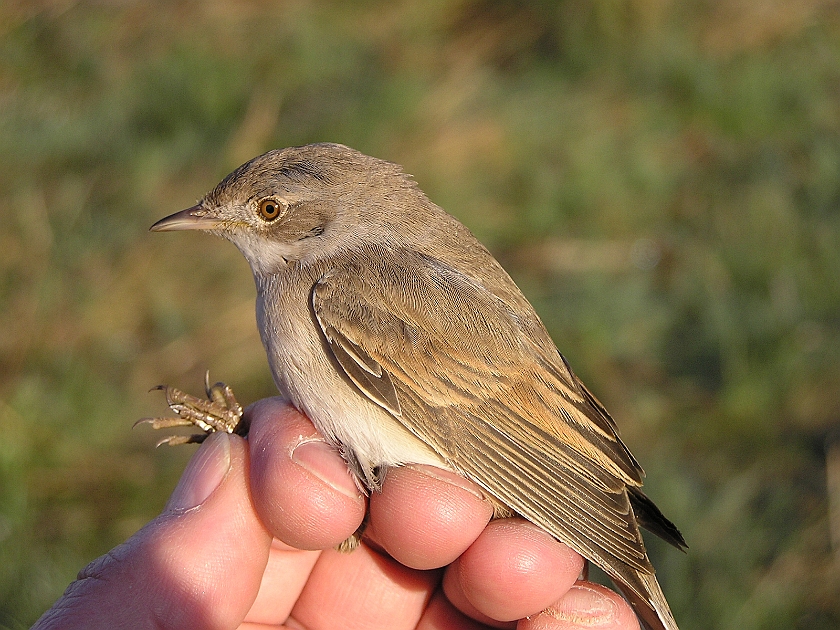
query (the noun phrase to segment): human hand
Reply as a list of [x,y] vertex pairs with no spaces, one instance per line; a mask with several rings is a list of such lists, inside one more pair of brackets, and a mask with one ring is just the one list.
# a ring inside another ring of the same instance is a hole
[[407,467],[389,470],[382,492],[370,497],[370,520],[364,544],[348,555],[331,549],[355,531],[364,516],[367,503],[354,484],[341,457],[323,442],[311,423],[281,399],[262,400],[247,411],[251,424],[248,441],[228,434],[212,434],[194,456],[163,513],[127,541],[87,567],[56,604],[36,624],[35,628],[303,628],[415,628],[422,630],[505,628],[552,630],[594,626],[605,629],[638,629],[636,618],[624,600],[604,587],[576,580],[583,566],[582,558],[538,528],[518,518],[488,522],[493,509],[473,484],[447,471],[426,467]]

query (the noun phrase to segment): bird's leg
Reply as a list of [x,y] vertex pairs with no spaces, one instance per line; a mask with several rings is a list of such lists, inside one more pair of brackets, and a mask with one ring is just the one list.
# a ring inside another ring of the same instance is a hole
[[153,429],[159,429],[186,426],[195,426],[204,432],[186,436],[174,435],[168,436],[159,441],[156,446],[167,444],[171,446],[190,443],[201,443],[209,434],[220,431],[242,435],[247,434],[247,423],[242,422],[243,409],[236,399],[230,387],[220,381],[210,387],[209,380],[209,372],[205,376],[205,385],[206,399],[195,397],[173,387],[161,385],[152,389],[164,390],[168,407],[178,415],[177,417],[144,418],[134,424],[150,424]]
[[369,510],[366,510],[364,518],[362,522],[354,533],[338,545],[335,549],[342,553],[349,553],[355,550],[360,545],[366,529],[369,523]]

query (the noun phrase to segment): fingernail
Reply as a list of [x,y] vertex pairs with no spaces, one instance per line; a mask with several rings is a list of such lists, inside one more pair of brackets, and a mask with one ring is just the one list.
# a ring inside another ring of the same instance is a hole
[[291,453],[292,461],[299,465],[321,481],[342,494],[355,499],[361,498],[360,492],[348,470],[347,465],[334,448],[328,445],[325,441],[318,439],[309,439],[298,444]]
[[207,438],[189,463],[182,477],[167,504],[166,510],[187,510],[201,505],[221,483],[230,468],[231,461],[230,444],[230,436],[224,432],[216,432]]
[[612,623],[616,619],[617,611],[615,603],[597,590],[577,585],[571,587],[567,593],[558,601],[543,612],[557,619],[569,622],[575,625],[590,627],[595,627]]
[[408,464],[404,468],[409,468],[426,476],[434,479],[442,481],[451,485],[467,491],[483,501],[486,497],[477,489],[475,485],[467,479],[456,473],[430,465]]

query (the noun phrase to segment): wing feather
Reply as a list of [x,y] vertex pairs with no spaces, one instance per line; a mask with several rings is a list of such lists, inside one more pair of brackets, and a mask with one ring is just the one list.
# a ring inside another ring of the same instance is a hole
[[512,304],[446,264],[414,251],[380,248],[331,269],[314,286],[310,301],[317,321],[340,367],[361,392],[388,411],[450,464],[510,508],[538,524],[633,587],[639,580],[622,573],[652,574],[627,491],[641,485],[643,471],[618,437],[613,419],[580,382],[553,345],[530,306],[523,315],[522,302]]

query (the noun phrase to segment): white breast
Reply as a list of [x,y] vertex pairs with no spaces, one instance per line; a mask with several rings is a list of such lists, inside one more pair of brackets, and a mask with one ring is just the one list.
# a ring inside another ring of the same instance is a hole
[[257,322],[276,384],[281,393],[308,417],[329,442],[352,453],[362,469],[356,473],[368,478],[372,469],[376,467],[416,463],[448,467],[429,447],[406,429],[397,419],[368,399],[335,367],[309,307],[310,293],[316,279],[309,270],[296,270],[257,279]]

